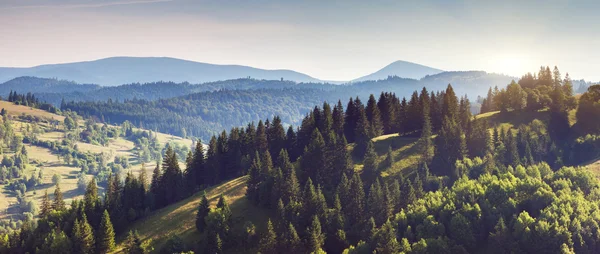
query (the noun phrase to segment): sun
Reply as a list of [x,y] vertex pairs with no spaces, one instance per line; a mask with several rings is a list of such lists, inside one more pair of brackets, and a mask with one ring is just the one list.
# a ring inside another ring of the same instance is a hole
[[514,76],[519,76],[529,71],[531,67],[530,59],[526,56],[517,54],[498,54],[491,57],[490,62],[490,72],[499,73]]

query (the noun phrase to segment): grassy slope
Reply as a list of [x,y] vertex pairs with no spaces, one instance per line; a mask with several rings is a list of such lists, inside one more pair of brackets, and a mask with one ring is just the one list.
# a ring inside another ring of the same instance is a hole
[[[182,238],[183,241],[188,244],[194,244],[202,237],[195,227],[195,218],[198,205],[201,199],[202,192],[198,192],[193,196],[179,202],[155,211],[146,218],[135,223],[129,229],[138,231],[142,240],[146,240],[151,239],[155,252],[157,252],[171,236],[176,235]],[[259,228],[258,232],[261,232],[260,228],[262,228],[267,220],[270,211],[260,208],[251,204],[245,197],[247,176],[231,180],[210,188],[206,190],[207,196],[213,208],[215,207],[218,199],[221,194],[225,196],[230,206],[233,216],[233,230],[239,232],[243,229],[245,221],[251,221]],[[119,252],[123,247],[124,236],[120,236],[118,240],[119,246],[116,252]]]
[[[27,191],[26,195],[40,203],[46,189],[51,197],[55,187],[52,183],[52,177],[55,173],[61,176],[61,189],[68,204],[72,198],[81,198],[84,192],[77,190],[77,175],[81,169],[77,167],[72,167],[67,165],[48,149],[25,144],[31,164],[26,170],[25,175],[29,177],[32,173],[36,173],[42,170],[43,174],[42,185],[38,186],[34,189]],[[12,118],[13,128],[17,135],[22,135],[20,130],[28,125],[36,124],[46,132],[38,136],[42,140],[46,140],[59,141],[63,139],[64,133],[61,131],[52,130],[47,124],[39,123],[27,123],[16,118],[20,115],[31,115],[51,119],[55,119],[62,122],[64,117],[46,111],[19,105],[4,101],[0,101],[0,109],[4,107]],[[81,151],[89,151],[93,153],[104,153],[109,157],[108,161],[112,161],[116,155],[125,156],[129,159],[132,166],[130,169],[135,175],[141,173],[141,165],[134,157],[133,150],[134,146],[133,142],[121,138],[111,139],[107,147],[80,142],[76,143]],[[0,193],[0,219],[9,219],[19,211],[13,206],[17,201],[16,197],[4,188],[6,186],[0,185],[1,190]],[[171,142],[191,146],[192,142],[191,140],[157,132],[158,139],[161,145]],[[149,163],[144,166],[150,176],[156,163]],[[83,126],[84,122],[80,120],[79,125]],[[88,175],[88,179],[91,179],[92,175]]]

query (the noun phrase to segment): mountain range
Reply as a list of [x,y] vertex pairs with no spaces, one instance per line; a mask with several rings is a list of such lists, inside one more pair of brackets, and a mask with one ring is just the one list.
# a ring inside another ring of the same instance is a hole
[[[293,70],[269,70],[239,65],[220,65],[163,57],[112,57],[93,61],[78,62],[58,64],[50,64],[24,68],[0,67],[0,83],[22,76],[33,76],[43,78],[52,78],[60,80],[67,80],[85,84],[97,84],[103,86],[114,86],[133,83],[144,83],[164,81],[197,83],[201,83],[246,78],[273,80],[287,80],[296,82],[331,83],[344,83],[349,81],[324,81]],[[389,76],[397,76],[405,78],[418,79],[442,72],[442,70],[404,61],[396,61],[376,72],[356,79],[350,82],[385,79]]]

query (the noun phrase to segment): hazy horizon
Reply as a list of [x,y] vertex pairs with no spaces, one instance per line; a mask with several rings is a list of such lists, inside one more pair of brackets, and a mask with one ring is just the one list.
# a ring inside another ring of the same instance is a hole
[[599,25],[593,14],[600,4],[594,1],[549,1],[486,3],[475,1],[425,1],[417,3],[401,3],[389,1],[366,2],[354,1],[332,2],[306,1],[301,2],[241,1],[140,0],[110,0],[101,2],[66,0],[35,0],[27,1],[7,0],[0,3],[1,31],[6,39],[0,41],[0,67],[28,67],[47,64],[87,61],[119,56],[148,57],[169,57],[205,63],[243,65],[265,69],[287,69],[297,71],[319,79],[341,81],[350,80],[372,73],[397,60],[402,60],[448,71],[459,70],[479,70],[516,76],[537,71],[541,65],[558,66],[563,74],[568,72],[573,79],[600,80],[600,75],[592,60],[600,58],[600,34],[594,31]]

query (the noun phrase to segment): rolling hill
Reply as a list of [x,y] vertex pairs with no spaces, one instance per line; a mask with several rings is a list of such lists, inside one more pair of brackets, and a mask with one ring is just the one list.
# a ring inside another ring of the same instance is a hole
[[420,79],[428,75],[431,75],[443,72],[442,70],[437,69],[422,65],[404,61],[396,61],[373,73],[356,79],[352,80],[352,82],[356,82],[370,80],[378,80],[385,79],[389,76],[396,76],[405,78],[416,79]]
[[282,79],[300,82],[320,82],[320,80],[301,73],[289,70],[268,70],[238,65],[221,65],[204,63],[164,57],[114,57],[91,61],[43,65],[27,68],[0,68],[0,83],[21,76],[31,76],[69,80],[81,83],[98,84],[104,86],[113,86],[137,82],[144,83],[148,82],[165,81],[199,83],[248,77],[259,79],[277,80]]

